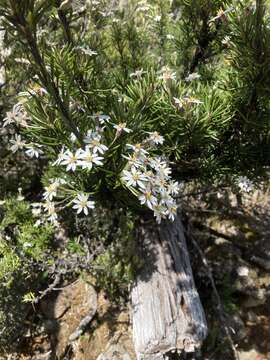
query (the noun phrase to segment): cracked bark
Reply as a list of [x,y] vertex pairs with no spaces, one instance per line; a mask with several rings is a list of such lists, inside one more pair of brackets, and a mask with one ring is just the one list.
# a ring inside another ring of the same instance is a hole
[[191,352],[200,346],[207,334],[207,327],[204,312],[195,286],[185,239],[184,230],[180,217],[173,222],[163,221],[161,225],[142,223],[138,231],[140,242],[138,246],[140,255],[144,260],[144,265],[133,286],[131,294],[131,301],[132,305],[131,314],[133,322],[133,338],[137,359],[152,360],[162,359],[165,354],[171,351],[180,351]]

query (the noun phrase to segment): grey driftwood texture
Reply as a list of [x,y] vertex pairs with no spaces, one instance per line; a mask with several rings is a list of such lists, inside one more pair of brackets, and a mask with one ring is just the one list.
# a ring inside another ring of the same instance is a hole
[[191,352],[200,346],[207,334],[207,326],[204,313],[194,282],[182,223],[179,217],[174,222],[164,221],[160,226],[144,224],[139,230],[142,241],[140,245],[140,252],[145,261],[144,267],[137,278],[131,293],[131,300],[132,304],[131,315],[133,323],[133,340],[138,360],[156,360],[163,359],[164,354],[173,350]]

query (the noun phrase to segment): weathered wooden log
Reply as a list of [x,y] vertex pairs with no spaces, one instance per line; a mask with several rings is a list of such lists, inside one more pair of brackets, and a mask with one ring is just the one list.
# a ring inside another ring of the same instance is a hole
[[137,359],[150,360],[161,360],[165,354],[171,351],[182,351],[191,352],[200,346],[207,333],[207,326],[204,313],[194,282],[182,223],[179,217],[173,222],[163,221],[160,226],[143,224],[139,230],[141,244],[139,244],[141,257],[145,260],[144,265],[133,286],[131,294],[131,301],[132,305],[131,314],[133,325],[133,338]]

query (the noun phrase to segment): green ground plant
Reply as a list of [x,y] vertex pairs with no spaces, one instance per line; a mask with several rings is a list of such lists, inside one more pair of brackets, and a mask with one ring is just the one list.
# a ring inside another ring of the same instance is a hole
[[25,296],[30,293],[35,293],[41,286],[43,273],[41,264],[46,262],[46,258],[49,252],[51,252],[50,247],[53,239],[54,229],[50,224],[43,226],[39,228],[35,226],[36,220],[32,213],[30,203],[16,197],[5,200],[0,208],[1,213],[0,222],[0,316],[1,332],[0,349],[9,347],[16,339],[20,333],[24,331],[23,323],[30,306],[25,303]]

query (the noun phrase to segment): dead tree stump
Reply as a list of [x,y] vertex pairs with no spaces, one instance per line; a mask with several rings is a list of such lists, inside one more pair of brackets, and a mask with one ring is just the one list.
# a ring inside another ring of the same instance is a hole
[[159,227],[153,223],[149,224],[143,223],[139,230],[139,249],[140,255],[144,260],[144,264],[133,286],[131,294],[133,330],[134,345],[138,360],[156,360],[163,359],[163,355],[173,350],[191,352],[200,346],[207,334],[207,326],[204,313],[194,282],[182,223],[179,217],[173,222],[163,221]]

